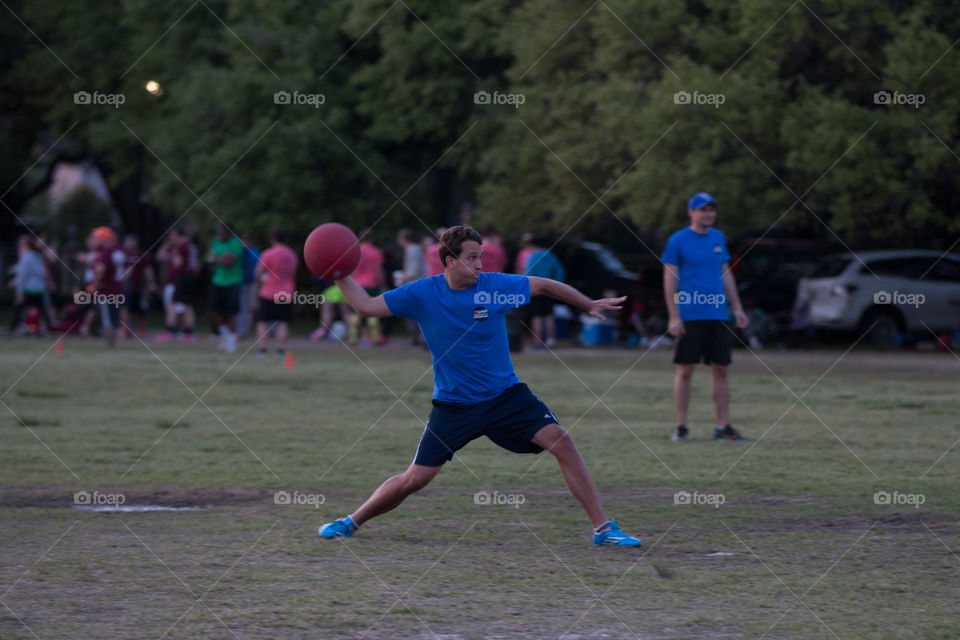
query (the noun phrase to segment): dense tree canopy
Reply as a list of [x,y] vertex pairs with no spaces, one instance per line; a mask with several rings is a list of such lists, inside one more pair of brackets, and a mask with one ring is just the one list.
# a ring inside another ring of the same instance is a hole
[[[207,229],[223,218],[261,234],[278,221],[300,234],[326,220],[426,230],[458,219],[461,202],[476,201],[475,223],[493,223],[510,235],[533,229],[589,235],[660,233],[682,224],[685,196],[706,189],[720,199],[722,226],[730,232],[780,223],[859,246],[950,247],[960,233],[958,171],[960,95],[953,80],[960,76],[960,2],[764,0],[599,0],[593,3],[552,0],[449,2],[418,0],[333,0],[321,3],[259,0],[162,2],[116,0],[93,3],[12,1],[2,26],[0,125],[5,141],[0,158],[5,230],[43,185],[51,157],[92,157],[105,172],[126,225],[149,236],[181,217]],[[75,93],[122,95],[122,104],[76,104]],[[162,219],[143,229],[146,209],[162,211]],[[148,79],[160,82],[162,96],[143,90]]]

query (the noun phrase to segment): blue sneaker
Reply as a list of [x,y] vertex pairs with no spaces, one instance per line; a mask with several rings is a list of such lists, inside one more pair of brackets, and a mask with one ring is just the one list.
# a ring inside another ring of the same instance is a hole
[[714,432],[715,440],[746,441],[750,439],[739,434],[729,423],[722,428],[715,427]]
[[610,521],[606,524],[610,526],[605,530],[594,534],[593,540],[595,545],[606,545],[610,544],[618,546],[628,546],[633,547],[642,545],[642,540],[627,534],[620,530],[616,521]]
[[318,529],[318,534],[325,538],[350,537],[357,528],[349,515],[348,517],[338,519],[330,523],[325,524]]

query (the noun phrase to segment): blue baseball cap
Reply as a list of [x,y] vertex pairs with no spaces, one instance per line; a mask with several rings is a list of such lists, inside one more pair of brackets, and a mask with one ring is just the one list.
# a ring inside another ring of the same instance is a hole
[[688,202],[688,209],[692,210],[701,208],[707,204],[716,204],[714,197],[708,193],[704,192],[700,192],[691,197]]

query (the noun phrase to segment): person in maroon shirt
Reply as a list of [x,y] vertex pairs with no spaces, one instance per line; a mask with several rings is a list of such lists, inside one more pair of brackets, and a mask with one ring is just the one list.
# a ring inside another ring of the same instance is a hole
[[168,259],[167,279],[170,302],[167,306],[165,331],[155,337],[157,341],[173,340],[179,332],[178,317],[182,315],[183,329],[181,340],[185,342],[194,342],[195,313],[194,308],[200,265],[199,251],[193,242],[189,231],[185,227],[179,226],[171,230],[168,245],[161,249],[161,255]]
[[123,249],[126,258],[125,269],[125,295],[124,304],[121,310],[121,322],[126,327],[124,334],[129,335],[131,314],[136,314],[138,322],[137,334],[141,337],[146,337],[146,312],[149,307],[149,300],[150,294],[156,291],[156,284],[152,262],[149,256],[140,249],[138,237],[132,234],[124,236]]
[[113,231],[106,227],[98,227],[92,234],[96,240],[98,252],[94,261],[94,278],[91,285],[93,302],[99,310],[101,321],[108,347],[114,349],[120,325],[120,310],[124,297],[124,274],[126,267],[126,257]]

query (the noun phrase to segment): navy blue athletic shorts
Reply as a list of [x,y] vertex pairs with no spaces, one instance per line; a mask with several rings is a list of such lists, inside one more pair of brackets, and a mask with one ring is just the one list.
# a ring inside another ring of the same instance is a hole
[[534,435],[546,425],[558,422],[551,410],[530,391],[525,383],[517,383],[493,399],[474,404],[457,404],[433,400],[433,407],[414,458],[414,464],[429,466],[440,466],[452,459],[454,453],[476,438],[485,435],[500,447],[516,453],[540,453],[543,449],[531,441]]

